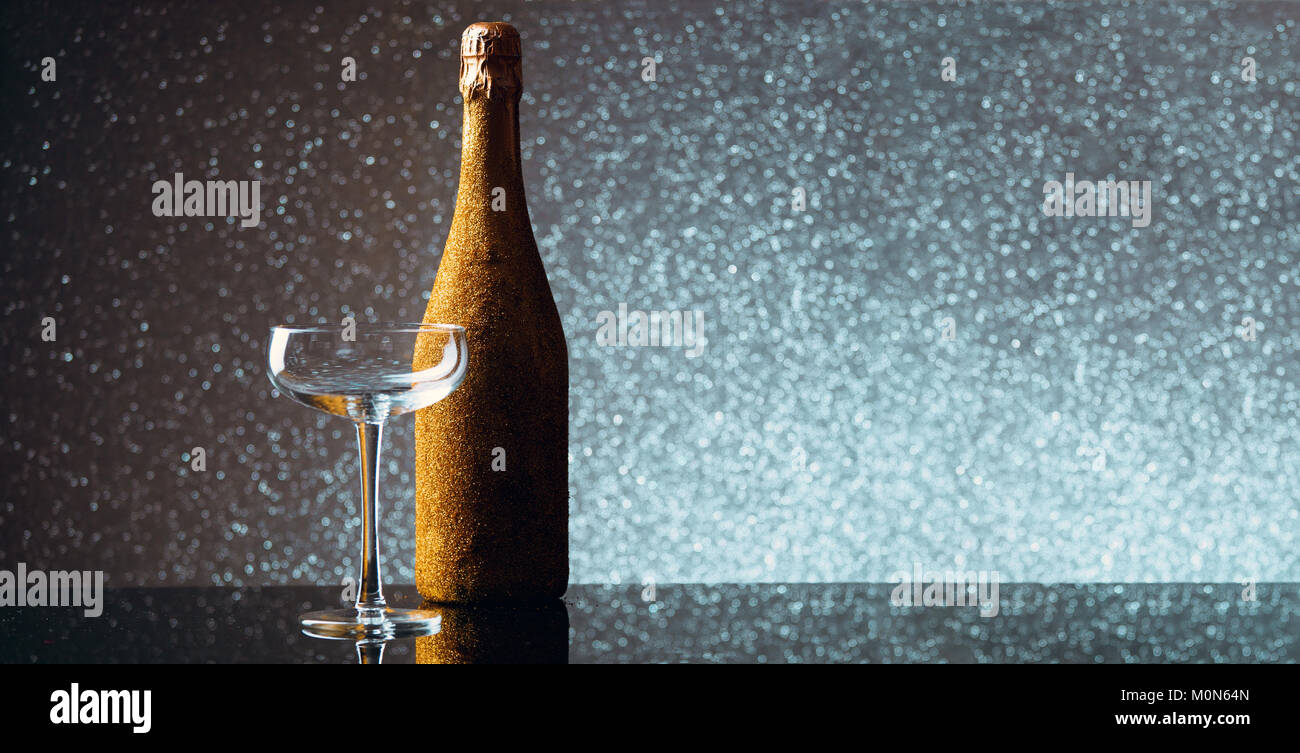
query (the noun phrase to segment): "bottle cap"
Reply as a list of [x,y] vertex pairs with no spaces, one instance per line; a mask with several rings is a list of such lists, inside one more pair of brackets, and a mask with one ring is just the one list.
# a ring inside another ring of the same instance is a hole
[[471,25],[463,32],[461,42],[460,91],[466,99],[480,92],[490,98],[495,90],[518,98],[522,90],[521,46],[519,34],[512,25],[502,22],[479,22]]

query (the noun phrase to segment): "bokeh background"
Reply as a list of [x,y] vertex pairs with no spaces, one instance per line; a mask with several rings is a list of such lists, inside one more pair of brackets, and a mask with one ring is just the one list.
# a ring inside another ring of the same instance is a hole
[[[274,323],[419,319],[434,279],[454,202],[459,158],[458,33],[473,20],[508,19],[524,37],[523,151],[532,220],[568,336],[571,363],[571,563],[574,582],[882,581],[913,564],[998,570],[1005,581],[1300,581],[1300,361],[1300,207],[1295,3],[713,3],[674,3],[63,3],[9,2],[0,13],[4,130],[0,145],[3,422],[0,567],[105,569],[110,585],[336,583],[354,571],[360,540],[352,426],[272,395],[264,368],[267,328]],[[150,184],[180,171],[189,179],[261,180],[262,224],[152,216]],[[1041,186],[1069,172],[1083,179],[1152,180],[1155,217],[1145,229],[1124,218],[1045,218]],[[413,580],[413,421],[405,419],[388,434],[381,527],[390,580]],[[697,359],[680,349],[598,347],[596,315],[619,307],[703,311],[707,346]],[[342,57],[357,58],[359,81],[340,82]],[[188,451],[205,447],[207,472],[191,471]],[[40,60],[57,59],[57,81],[40,81]],[[1242,57],[1257,60],[1258,81],[1241,81]],[[941,58],[955,58],[957,81],[940,80]],[[41,341],[44,316],[57,320],[57,341]],[[656,58],[655,81],[642,80],[644,57]]]

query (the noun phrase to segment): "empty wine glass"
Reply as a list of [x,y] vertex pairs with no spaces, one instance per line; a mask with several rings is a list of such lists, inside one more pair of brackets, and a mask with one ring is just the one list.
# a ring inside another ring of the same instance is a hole
[[436,630],[441,615],[436,611],[390,608],[383,597],[377,527],[378,476],[383,429],[386,419],[432,405],[452,393],[467,375],[468,357],[465,329],[449,324],[362,324],[350,322],[339,325],[306,326],[280,325],[272,328],[269,350],[269,376],[276,389],[306,406],[352,419],[356,424],[360,458],[363,511],[363,546],[360,583],[354,608],[305,613],[299,618],[305,634],[320,637],[358,640],[427,635]]

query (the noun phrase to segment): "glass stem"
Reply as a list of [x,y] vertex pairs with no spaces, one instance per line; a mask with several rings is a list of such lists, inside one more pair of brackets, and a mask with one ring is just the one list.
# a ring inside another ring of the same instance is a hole
[[363,546],[360,581],[355,608],[360,612],[368,611],[377,612],[386,606],[382,591],[377,524],[378,478],[383,430],[383,423],[357,422],[357,428],[363,501]]
[[384,650],[386,643],[383,641],[364,641],[356,641],[355,647],[358,659],[358,664],[382,664],[382,659]]

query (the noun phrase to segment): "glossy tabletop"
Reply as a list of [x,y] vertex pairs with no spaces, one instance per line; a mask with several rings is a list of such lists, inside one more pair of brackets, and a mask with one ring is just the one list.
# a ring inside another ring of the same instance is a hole
[[[573,585],[562,601],[525,608],[472,608],[425,604],[444,612],[437,635],[389,642],[382,651],[384,663],[505,662],[768,662],[1294,662],[1299,658],[1296,584],[1259,584],[1251,594],[1238,584],[1001,584],[996,615],[984,616],[976,606],[900,607],[891,602],[895,584],[660,584],[652,588],[627,585]],[[243,589],[215,587],[108,589],[101,617],[88,618],[77,608],[9,607],[0,610],[0,660],[4,662],[347,663],[358,661],[358,649],[351,643],[312,639],[299,633],[297,615],[341,602],[341,588],[286,586]],[[412,586],[397,586],[389,590],[390,601],[400,606],[420,603]]]

